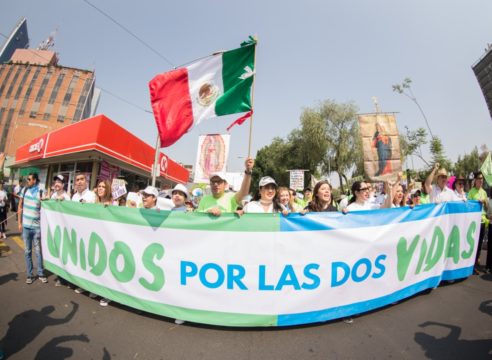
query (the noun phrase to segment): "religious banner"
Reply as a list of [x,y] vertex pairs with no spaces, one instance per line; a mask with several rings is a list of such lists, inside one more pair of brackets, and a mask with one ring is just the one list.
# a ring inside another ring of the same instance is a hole
[[304,188],[304,170],[289,170],[290,176],[290,180],[289,185],[291,189],[298,190],[303,190]]
[[442,280],[454,280],[471,276],[474,267],[481,217],[481,205],[476,201],[443,203],[388,209],[342,213],[337,212],[298,214],[245,214],[241,218],[232,213],[210,218],[208,214],[161,211],[69,202],[44,201],[41,213],[41,237],[45,268],[81,288],[119,303],[148,312],[186,321],[227,326],[288,326],[327,321],[359,314],[392,304],[427,289],[436,288]]
[[225,135],[217,134],[211,134],[207,135],[203,135],[199,137],[197,156],[194,170],[194,183],[208,183],[210,175],[214,173],[225,173],[228,156],[230,139],[230,135],[224,134]]
[[393,114],[381,113],[374,113],[376,114],[359,115],[359,130],[362,140],[362,144],[364,160],[364,169],[367,177],[373,181],[383,181],[396,179],[397,174],[402,171],[400,147],[399,136],[395,117]]

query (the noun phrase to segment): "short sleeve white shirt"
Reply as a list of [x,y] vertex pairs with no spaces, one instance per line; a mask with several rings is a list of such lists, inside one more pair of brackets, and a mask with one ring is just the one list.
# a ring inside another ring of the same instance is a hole
[[456,195],[454,191],[446,186],[445,186],[442,191],[439,186],[433,183],[430,195],[430,202],[433,203],[439,203],[451,201],[458,201],[460,200]]
[[96,196],[94,192],[88,189],[86,189],[80,194],[79,192],[75,192],[75,193],[72,197],[72,201],[76,201],[79,202],[82,200],[87,203],[95,203],[96,199]]

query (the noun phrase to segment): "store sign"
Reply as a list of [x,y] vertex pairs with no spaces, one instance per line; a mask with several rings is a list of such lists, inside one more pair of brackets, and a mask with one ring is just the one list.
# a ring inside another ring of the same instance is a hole
[[35,152],[40,153],[44,146],[44,138],[40,138],[36,143],[30,145],[29,148],[29,153],[31,153]]

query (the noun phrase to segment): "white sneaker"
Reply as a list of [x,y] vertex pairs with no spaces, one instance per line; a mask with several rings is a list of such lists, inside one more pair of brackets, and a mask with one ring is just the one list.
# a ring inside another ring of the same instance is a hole
[[175,324],[180,325],[184,324],[185,322],[184,320],[176,319],[174,320]]
[[78,294],[82,294],[84,291],[82,288],[78,287],[73,291]]
[[101,307],[102,306],[104,307],[108,306],[108,305],[110,302],[110,300],[105,298],[101,298],[99,303]]

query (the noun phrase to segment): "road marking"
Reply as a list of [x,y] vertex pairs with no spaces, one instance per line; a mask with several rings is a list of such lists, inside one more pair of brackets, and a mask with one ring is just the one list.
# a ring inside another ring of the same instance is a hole
[[25,246],[23,241],[20,236],[12,236],[12,240],[14,240],[19,247],[23,250],[25,250]]

